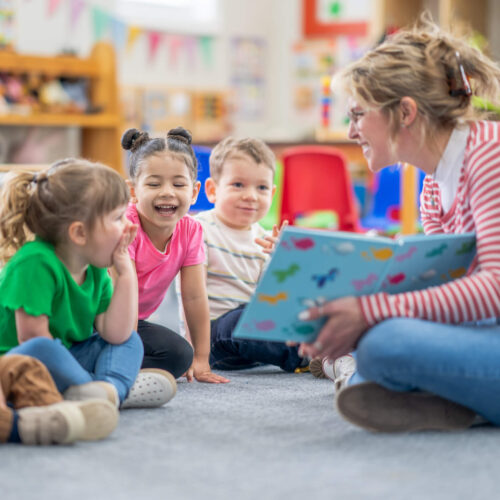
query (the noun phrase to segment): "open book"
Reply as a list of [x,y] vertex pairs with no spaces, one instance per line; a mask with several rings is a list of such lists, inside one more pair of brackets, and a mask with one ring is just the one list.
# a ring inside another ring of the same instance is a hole
[[372,237],[346,232],[333,232],[292,227],[285,227],[265,272],[243,313],[233,335],[237,338],[257,339],[261,340],[309,342],[314,340],[326,319],[311,321],[298,321],[298,312],[340,297],[366,295],[378,292],[386,292],[392,294],[436,286],[465,275],[475,256],[475,233],[406,236],[396,239],[381,237]]

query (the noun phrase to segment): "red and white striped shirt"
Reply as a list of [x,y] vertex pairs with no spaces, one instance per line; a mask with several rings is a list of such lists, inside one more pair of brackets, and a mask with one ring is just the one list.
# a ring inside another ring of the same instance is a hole
[[470,130],[456,195],[449,211],[443,214],[438,184],[429,176],[425,177],[421,200],[421,217],[425,233],[462,233],[472,231],[476,233],[477,255],[467,276],[442,285],[419,291],[391,295],[383,293],[360,297],[360,304],[366,320],[371,325],[392,317],[418,318],[445,323],[457,323],[500,316],[500,122],[479,121],[470,124]]

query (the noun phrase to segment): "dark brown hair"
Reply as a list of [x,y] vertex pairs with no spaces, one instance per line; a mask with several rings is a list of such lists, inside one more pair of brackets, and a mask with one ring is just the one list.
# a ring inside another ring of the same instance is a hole
[[143,132],[133,128],[128,130],[123,134],[121,142],[123,149],[131,151],[129,162],[129,177],[133,181],[140,175],[141,165],[147,158],[160,152],[169,151],[181,157],[188,168],[193,184],[196,180],[197,176],[197,159],[191,146],[192,138],[190,132],[180,126],[168,132],[166,138],[150,138],[148,132]]

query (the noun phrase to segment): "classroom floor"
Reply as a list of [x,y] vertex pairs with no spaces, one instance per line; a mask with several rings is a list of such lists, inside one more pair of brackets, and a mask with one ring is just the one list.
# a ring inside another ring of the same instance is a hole
[[351,426],[337,415],[333,407],[333,385],[330,381],[314,379],[310,374],[287,374],[274,367],[261,367],[256,369],[230,373],[231,383],[219,386],[180,382],[177,396],[165,407],[153,410],[122,410],[119,427],[107,440],[95,443],[80,443],[66,447],[30,447],[6,445],[0,447],[0,500],[125,500],[155,498],[178,500],[255,500],[277,499],[294,500],[404,499],[409,500],[485,499],[497,497],[500,483],[497,472],[500,431],[490,427],[479,427],[465,432],[451,433],[430,432],[407,435],[390,435],[372,434]]

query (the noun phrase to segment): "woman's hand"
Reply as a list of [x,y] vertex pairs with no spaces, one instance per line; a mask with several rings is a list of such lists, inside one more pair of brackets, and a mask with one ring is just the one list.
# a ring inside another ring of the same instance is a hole
[[288,220],[284,220],[280,228],[275,224],[273,227],[272,234],[264,236],[264,238],[256,238],[255,242],[263,248],[263,252],[267,254],[271,254],[274,250],[277,241],[280,235],[282,230],[288,225]]
[[199,382],[220,384],[218,383],[226,383],[230,382],[230,380],[216,374],[211,371],[208,361],[196,359],[196,355],[191,367],[188,371],[186,375],[188,382],[190,382],[193,380],[193,376]]
[[299,319],[304,320],[313,320],[324,316],[328,317],[327,321],[321,330],[317,338],[314,342],[309,344],[305,343],[300,346],[300,354],[312,358],[317,356],[335,359],[341,356],[345,355],[354,350],[360,338],[367,329],[368,325],[363,315],[357,297],[345,297],[328,302],[322,306],[318,307],[314,307],[300,313]]
[[112,259],[112,263],[117,276],[119,276],[125,272],[129,271],[131,268],[130,264],[131,260],[128,251],[128,247],[134,240],[137,233],[138,225],[127,220],[120,240],[113,253]]

